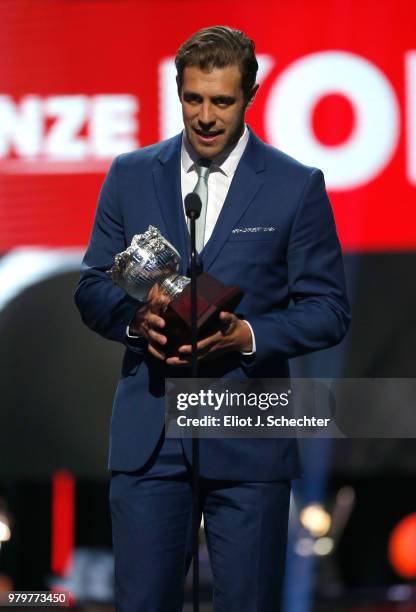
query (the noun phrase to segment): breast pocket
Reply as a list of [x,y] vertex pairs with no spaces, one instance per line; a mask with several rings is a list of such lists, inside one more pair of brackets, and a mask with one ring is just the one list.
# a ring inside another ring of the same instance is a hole
[[285,256],[285,245],[281,238],[280,232],[276,231],[266,232],[245,232],[230,234],[227,241],[224,246],[223,255],[227,261],[233,261],[240,274],[249,274],[253,283],[254,276],[258,274],[263,274],[265,270],[271,268],[278,262],[284,260]]

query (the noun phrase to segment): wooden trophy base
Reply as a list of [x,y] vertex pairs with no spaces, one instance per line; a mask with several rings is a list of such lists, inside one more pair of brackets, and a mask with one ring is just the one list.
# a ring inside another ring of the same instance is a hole
[[[227,286],[204,271],[197,279],[197,338],[201,339],[214,333],[219,327],[219,312],[224,311],[233,312],[243,297],[243,292],[238,286]],[[189,283],[180,295],[168,305],[164,315],[166,323],[168,342],[164,347],[167,355],[176,354],[179,346],[191,343],[191,284]]]

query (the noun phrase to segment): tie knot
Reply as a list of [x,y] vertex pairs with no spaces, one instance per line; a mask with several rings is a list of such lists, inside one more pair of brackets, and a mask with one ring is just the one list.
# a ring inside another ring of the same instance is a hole
[[210,170],[211,166],[211,162],[210,160],[200,159],[196,165],[196,169],[198,177],[206,180],[208,177]]

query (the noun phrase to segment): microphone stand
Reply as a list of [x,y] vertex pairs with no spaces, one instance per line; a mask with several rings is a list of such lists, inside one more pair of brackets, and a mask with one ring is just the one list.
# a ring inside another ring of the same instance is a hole
[[[192,522],[193,526],[192,533],[193,563],[193,612],[199,612],[199,530],[200,526],[199,509],[199,437],[192,437],[192,462],[193,470],[192,474],[193,502]],[[191,289],[191,345],[192,349],[191,356],[191,375],[194,380],[198,375],[197,350],[197,279],[198,265],[195,235],[195,230],[196,220],[199,215],[198,211],[190,210],[186,212],[190,220],[190,230],[191,250],[190,267]]]

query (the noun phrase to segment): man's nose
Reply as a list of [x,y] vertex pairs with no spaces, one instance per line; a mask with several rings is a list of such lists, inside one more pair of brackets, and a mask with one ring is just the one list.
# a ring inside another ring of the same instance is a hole
[[212,127],[215,123],[215,117],[214,110],[210,104],[202,104],[200,110],[198,120],[201,127],[208,129]]

